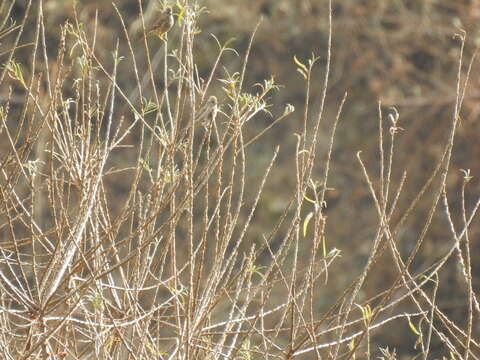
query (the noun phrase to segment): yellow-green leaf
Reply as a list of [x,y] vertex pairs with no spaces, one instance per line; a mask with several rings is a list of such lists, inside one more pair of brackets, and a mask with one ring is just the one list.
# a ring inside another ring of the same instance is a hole
[[183,23],[183,19],[185,12],[185,7],[181,5],[179,1],[177,0],[177,1],[176,5],[179,10],[177,17],[179,24],[181,24]]
[[409,326],[412,331],[413,332],[418,336],[420,336],[420,333],[413,324],[410,319],[410,317],[408,317],[408,320]]
[[310,221],[314,214],[313,212],[310,212],[306,217],[303,224],[303,235],[305,238],[307,233],[308,227],[308,225]]
[[296,65],[303,70],[304,73],[308,73],[308,70],[306,66],[298,60],[298,59],[294,54],[294,57],[293,58]]
[[311,200],[307,195],[304,195],[304,199],[313,204],[316,204],[316,200],[315,202],[312,198]]

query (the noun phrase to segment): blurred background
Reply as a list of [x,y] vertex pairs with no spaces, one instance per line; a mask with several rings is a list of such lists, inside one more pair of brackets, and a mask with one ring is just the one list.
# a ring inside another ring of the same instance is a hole
[[[400,115],[399,125],[402,129],[396,139],[392,178],[393,190],[397,187],[405,170],[408,175],[391,224],[398,221],[427,180],[438,163],[450,132],[454,110],[461,43],[454,35],[464,29],[467,35],[461,72],[464,77],[480,39],[480,0],[393,0],[333,1],[333,37],[331,70],[325,114],[318,149],[317,179],[322,177],[332,124],[344,93],[348,94],[335,139],[326,208],[328,245],[342,250],[342,258],[335,268],[335,281],[329,283],[332,292],[324,295],[326,307],[358,274],[369,254],[378,224],[377,213],[356,156],[359,150],[378,189],[379,160],[378,103],[382,104],[383,118],[387,119],[390,106],[395,106]],[[328,34],[328,4],[326,0],[205,0],[198,3],[208,10],[200,19],[196,45],[196,58],[200,76],[206,76],[218,53],[218,47],[211,34],[215,35],[222,44],[233,38],[231,45],[241,56],[230,54],[223,59],[222,66],[239,72],[252,31],[259,22],[248,64],[246,88],[273,76],[282,87],[270,99],[272,117],[261,115],[253,119],[253,132],[258,132],[283,113],[285,104],[293,104],[297,111],[281,123],[248,150],[259,160],[249,164],[251,181],[260,179],[276,145],[280,145],[279,160],[262,199],[249,236],[261,238],[281,213],[295,184],[293,173],[296,138],[293,134],[301,128],[305,95],[305,83],[293,60],[294,55],[304,63],[314,54],[320,58],[313,75],[311,117],[317,117],[325,72]],[[457,230],[461,228],[461,209],[460,194],[464,176],[460,169],[470,169],[474,177],[466,187],[465,200],[468,215],[479,194],[480,149],[478,116],[480,111],[478,61],[473,64],[461,115],[448,181],[447,191]],[[109,0],[77,0],[78,17],[92,33],[97,15],[97,57],[110,60],[113,43],[120,38],[120,56],[127,52],[120,20]],[[438,295],[440,308],[463,328],[466,321],[466,288],[457,263],[453,261],[439,273],[443,284]],[[442,207],[438,207],[433,222],[412,268],[422,270],[444,254],[453,243]],[[60,35],[59,26],[74,18],[73,0],[43,0],[51,70],[54,69]],[[433,192],[427,192],[415,212],[404,225],[398,239],[398,248],[406,258],[419,237],[433,199]],[[398,274],[387,251],[367,280],[360,297],[367,299],[389,286]],[[398,354],[408,355],[414,338],[405,321],[401,330],[396,322],[393,328],[374,335],[379,343],[396,347]],[[117,1],[117,5],[131,32],[139,13],[137,1]],[[473,274],[480,272],[480,247],[478,241],[478,220],[474,220],[470,231]],[[21,43],[33,41],[37,2],[33,3],[29,23],[25,28]],[[17,59],[22,62],[26,71],[30,68],[29,48],[17,50]],[[134,74],[122,73],[121,86],[132,91],[135,87]],[[13,13],[20,20],[26,9],[27,0],[16,0]],[[156,39],[148,42],[152,56],[165,50]],[[224,97],[220,81],[215,81],[210,90],[213,95]],[[169,34],[169,47],[174,49],[179,33],[175,27]],[[156,11],[152,1],[143,1],[146,18]],[[143,42],[138,44],[137,63],[145,65]],[[384,121],[384,137],[389,145],[388,122]],[[24,101],[13,85],[13,100]],[[45,67],[40,57],[36,60],[38,72]],[[6,99],[8,88],[1,87],[0,98]],[[6,49],[13,37],[7,37],[1,47]],[[123,184],[117,183],[112,189],[121,193]],[[478,277],[474,277],[474,291],[480,288]],[[6,148],[0,141],[0,152]]]

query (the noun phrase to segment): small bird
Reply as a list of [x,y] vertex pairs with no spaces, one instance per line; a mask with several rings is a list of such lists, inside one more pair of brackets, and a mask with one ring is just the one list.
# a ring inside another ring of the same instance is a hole
[[220,111],[217,99],[215,96],[210,96],[206,102],[200,108],[196,114],[194,123],[200,124],[206,129],[213,129],[217,142],[220,143],[219,131],[217,127],[216,120],[215,122],[218,112]]
[[156,21],[152,27],[146,32],[146,36],[154,35],[164,39],[164,35],[173,27],[174,23],[174,19],[171,8],[167,7],[165,11],[161,13]]
[[218,112],[218,102],[216,97],[214,96],[210,96],[206,103],[200,108],[196,115],[196,122],[198,122],[202,123],[206,125],[211,122],[214,122]]

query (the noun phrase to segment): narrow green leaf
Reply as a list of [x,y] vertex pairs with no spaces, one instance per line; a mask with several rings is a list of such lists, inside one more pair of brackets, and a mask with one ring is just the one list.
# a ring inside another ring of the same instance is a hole
[[313,212],[310,212],[306,217],[303,224],[303,235],[305,238],[307,233],[308,227],[308,225],[310,221],[314,214]]
[[413,324],[410,319],[410,317],[408,317],[408,320],[409,326],[413,333],[414,333],[418,336],[420,336],[420,333]]
[[295,64],[305,72],[303,73],[308,73],[308,69],[303,63],[299,61],[297,57],[294,55],[293,59],[294,59]]

